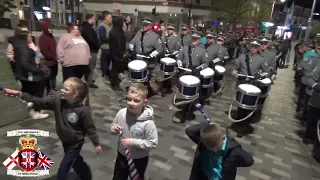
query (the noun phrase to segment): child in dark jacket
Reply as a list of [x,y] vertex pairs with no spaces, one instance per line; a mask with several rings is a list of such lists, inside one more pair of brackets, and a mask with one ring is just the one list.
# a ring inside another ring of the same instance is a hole
[[186,133],[191,140],[198,145],[195,155],[190,177],[189,180],[235,180],[237,172],[237,167],[248,167],[253,165],[254,161],[252,156],[248,152],[244,151],[239,143],[235,140],[227,136],[223,135],[221,129],[217,125],[213,124],[197,124],[186,129]]
[[61,91],[61,95],[54,93],[53,95],[42,98],[38,98],[19,91],[8,89],[4,90],[6,95],[12,97],[18,97],[28,102],[33,103],[33,108],[40,108],[46,110],[53,110],[55,114],[56,127],[56,131],[62,143],[65,154],[61,162],[56,179],[63,180],[67,180],[70,169],[73,168],[81,179],[90,180],[92,179],[92,175],[89,166],[84,162],[83,158],[80,154],[80,152],[84,143],[84,138],[87,134],[96,149],[97,153],[102,152],[95,126],[92,121],[91,112],[88,102],[88,85],[80,79],[75,77],[71,77],[64,82],[64,86]]

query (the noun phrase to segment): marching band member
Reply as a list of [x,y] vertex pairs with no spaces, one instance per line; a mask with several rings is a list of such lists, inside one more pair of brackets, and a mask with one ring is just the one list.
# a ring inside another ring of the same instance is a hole
[[182,47],[187,46],[191,45],[192,38],[191,37],[191,32],[189,26],[188,26],[184,24],[183,26],[182,24],[181,39],[181,47],[184,48]]
[[223,46],[224,44],[224,38],[220,36],[216,39],[216,44],[213,49],[213,52],[210,52],[213,54],[213,58],[209,60],[212,60],[216,58],[218,58],[223,61],[228,59],[225,58],[229,58],[229,56],[227,48]]
[[[143,23],[143,28],[142,30],[137,32],[134,38],[130,41],[129,46],[133,58],[136,59],[144,59],[148,65],[149,72],[148,76],[149,76],[148,80],[147,85],[149,89],[149,95],[151,95],[157,91],[158,90],[151,88],[155,86],[154,80],[153,80],[155,76],[152,75],[153,69],[156,67],[157,63],[157,59],[159,56],[163,51],[163,47],[162,42],[159,35],[156,33],[152,31],[152,26],[153,22],[151,19],[145,18],[142,23]],[[137,54],[145,56],[149,58],[141,58],[139,57],[135,58]],[[154,84],[152,85],[152,87],[150,83]]]
[[160,37],[159,39],[159,35],[152,31],[152,27],[153,21],[150,19],[144,18],[142,24],[143,22],[143,28],[142,30],[137,32],[134,38],[130,41],[129,46],[130,51],[131,51],[137,54],[148,56],[152,58],[148,63],[150,64],[148,65],[156,65],[155,58],[157,56],[163,51],[162,43]]
[[269,40],[267,38],[263,38],[260,40],[261,46],[260,55],[265,58],[267,64],[270,71],[271,79],[275,79],[276,73],[276,68],[277,64],[276,61],[276,52],[272,51],[269,50]]
[[[200,32],[196,31],[192,34],[192,45],[186,46],[184,46],[182,50],[179,53],[177,60],[177,65],[181,67],[183,66],[184,67],[192,70],[192,75],[199,77],[200,75],[200,71],[208,67],[208,62],[207,60],[208,56],[206,52],[206,49],[201,46],[200,43],[201,36]],[[192,107],[191,109],[192,103],[188,103],[181,111],[182,115],[180,121],[181,122],[185,122],[186,116],[190,113],[189,111],[193,112],[193,111]],[[200,98],[200,102],[201,101],[205,100],[201,97]]]
[[[163,36],[162,39],[162,41],[164,45],[165,52],[166,54],[170,54],[169,57],[176,59],[175,57],[178,55],[179,51],[181,48],[181,43],[180,39],[177,35],[176,33],[176,29],[174,24],[170,24],[167,28],[167,36]],[[171,79],[167,79],[169,80],[165,80],[162,85],[163,86],[162,89],[161,96],[164,97],[168,93],[171,88]],[[166,79],[169,76],[165,76]]]

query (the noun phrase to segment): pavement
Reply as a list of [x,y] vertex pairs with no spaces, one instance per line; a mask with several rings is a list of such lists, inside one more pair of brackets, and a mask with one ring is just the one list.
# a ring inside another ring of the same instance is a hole
[[[295,106],[293,101],[294,93],[293,72],[290,68],[278,70],[278,78],[272,88],[264,108],[260,121],[252,125],[254,129],[253,133],[242,138],[235,137],[242,147],[253,155],[255,162],[251,168],[238,168],[237,180],[313,180],[320,179],[320,168],[318,164],[311,156],[311,146],[304,145],[295,132],[301,128],[298,121],[295,117]],[[173,124],[170,119],[176,110],[172,105],[173,94],[163,98],[155,95],[149,99],[151,105],[154,109],[155,121],[159,135],[159,147],[152,151],[146,175],[152,180],[187,180],[190,172],[196,145],[187,138],[184,131],[186,127],[205,121],[201,114],[196,112],[196,119],[183,124]],[[108,84],[104,84],[97,72],[95,80],[100,89],[91,89],[90,94],[92,113],[104,152],[98,156],[91,142],[87,139],[81,153],[93,172],[94,180],[111,180],[116,156],[117,155],[116,144],[118,137],[110,134],[110,126],[118,110],[126,106],[125,101],[119,101],[126,94],[111,90]],[[0,128],[0,160],[5,160],[19,146],[17,137],[6,137],[6,131],[20,129],[38,129],[50,131],[50,137],[39,137],[36,147],[56,162],[50,170],[50,175],[39,178],[28,178],[32,179],[54,179],[63,155],[63,150],[55,130],[55,121],[51,111],[50,117],[44,120],[28,120]],[[205,106],[205,110],[210,118],[224,129],[230,122],[225,112],[228,108],[234,96],[234,80],[230,73],[232,66],[227,66],[225,87],[221,95],[210,99],[210,105]],[[0,179],[23,179],[6,175],[6,167],[0,166]],[[72,174],[71,179],[75,179],[76,175]],[[61,83],[61,71],[58,76]]]

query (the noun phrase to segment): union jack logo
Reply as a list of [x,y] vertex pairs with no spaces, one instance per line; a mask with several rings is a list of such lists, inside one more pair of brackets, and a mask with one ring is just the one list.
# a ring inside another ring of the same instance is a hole
[[20,165],[24,170],[29,171],[30,171],[34,170],[37,166],[36,158],[37,152],[35,151],[22,151],[21,154]]
[[50,158],[40,151],[38,151],[39,155],[38,160],[38,166],[45,170],[49,170],[54,163],[54,161],[50,159]]

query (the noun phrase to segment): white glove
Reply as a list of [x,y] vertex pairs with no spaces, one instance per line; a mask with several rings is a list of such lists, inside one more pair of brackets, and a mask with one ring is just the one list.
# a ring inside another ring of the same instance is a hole
[[233,70],[232,73],[234,76],[234,77],[238,78],[238,74],[236,70]]
[[175,51],[171,54],[173,55],[177,55],[178,53],[178,51]]
[[177,60],[177,65],[180,67],[182,67],[182,61],[181,60]]
[[134,44],[129,44],[129,48],[131,52],[132,51],[134,50]]
[[224,56],[224,59],[228,59],[230,57],[228,56]]
[[276,79],[276,75],[274,73],[271,77],[272,80],[275,80]]
[[150,56],[151,58],[156,57],[159,53],[155,50],[150,54]]
[[217,58],[211,61],[214,63],[217,63],[221,61],[219,58]]

